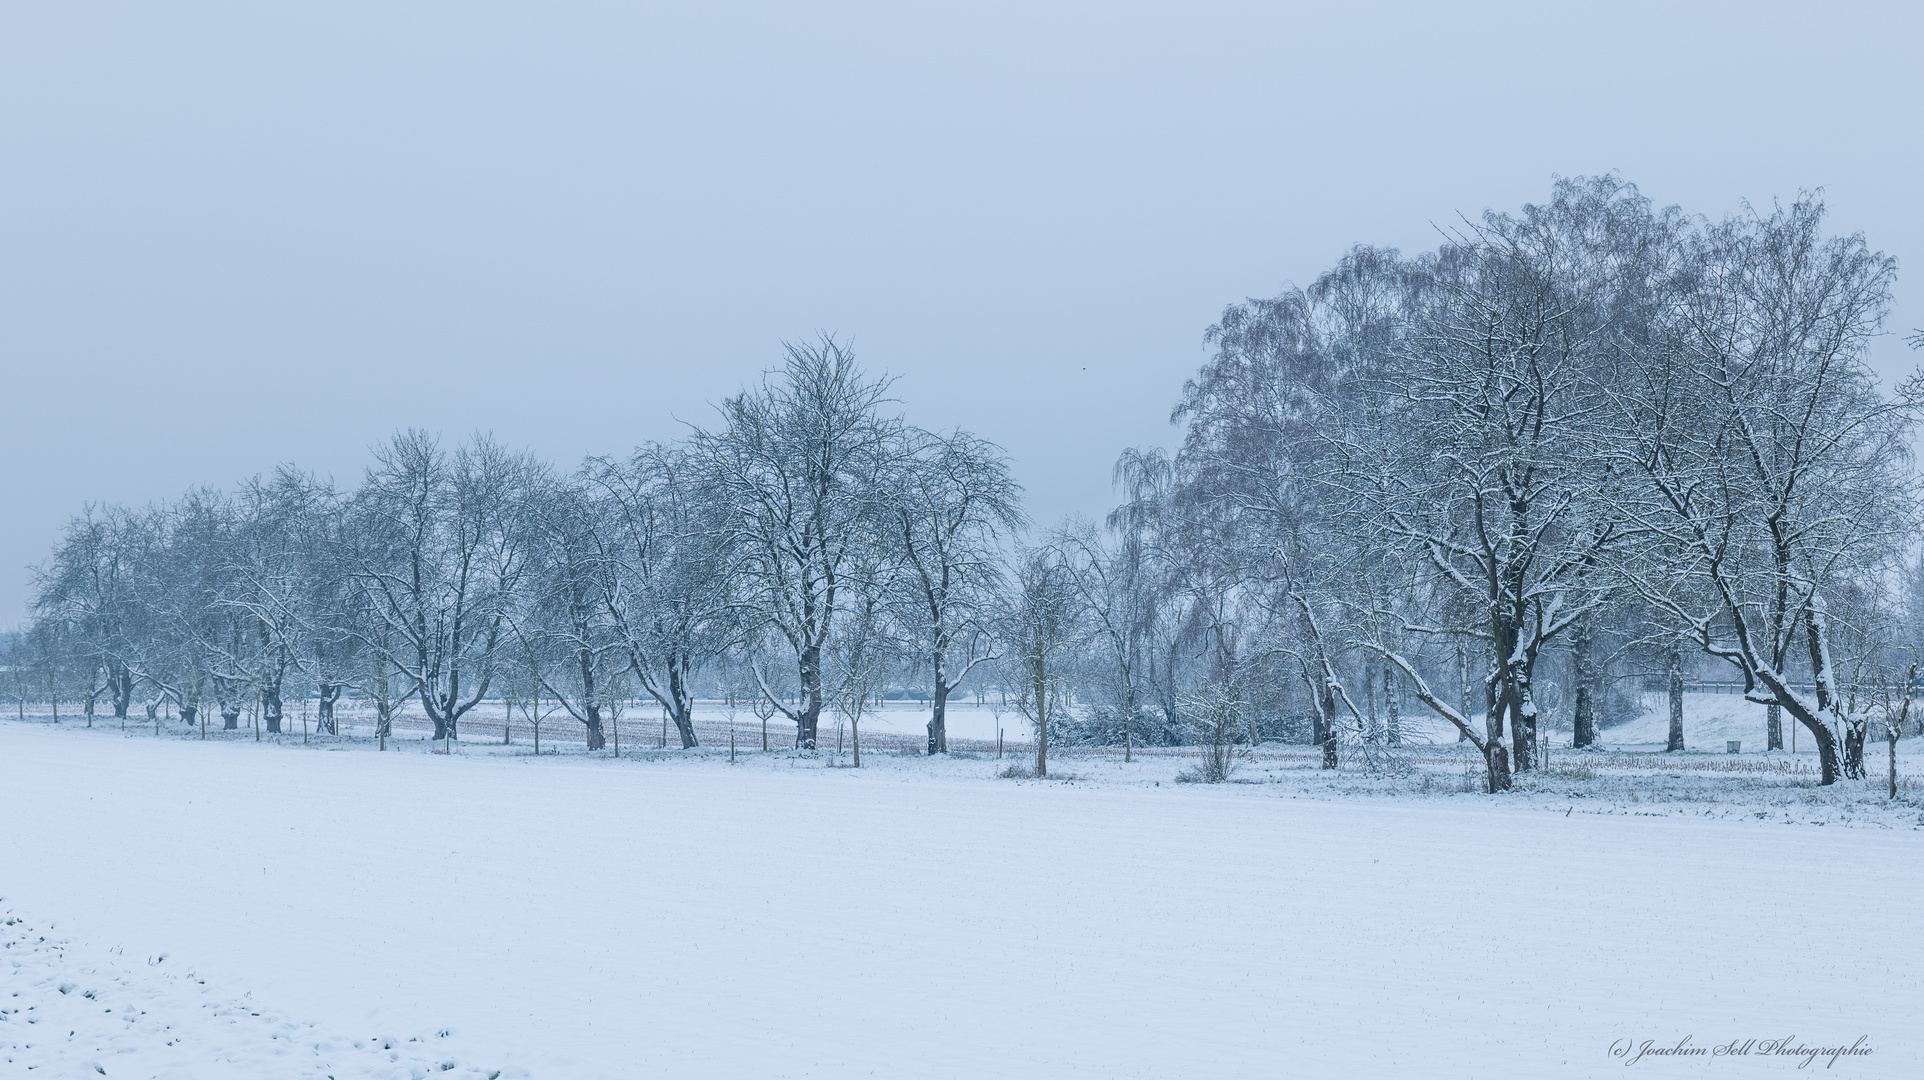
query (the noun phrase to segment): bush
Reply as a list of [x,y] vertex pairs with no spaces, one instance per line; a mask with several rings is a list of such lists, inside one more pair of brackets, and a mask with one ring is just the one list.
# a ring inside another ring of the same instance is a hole
[[1190,715],[1198,733],[1199,748],[1191,782],[1221,783],[1229,780],[1243,751],[1236,744],[1243,737],[1242,700],[1239,688],[1231,687],[1189,702],[1186,710]]

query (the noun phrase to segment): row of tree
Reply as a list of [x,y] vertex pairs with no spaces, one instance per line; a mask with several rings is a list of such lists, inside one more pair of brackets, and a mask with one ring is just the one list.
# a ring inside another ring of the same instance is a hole
[[290,678],[316,699],[324,731],[344,691],[373,702],[382,728],[412,699],[446,738],[485,696],[535,692],[566,709],[597,748],[612,704],[636,691],[657,702],[692,747],[695,686],[750,695],[794,721],[797,746],[813,748],[825,706],[859,721],[863,703],[890,689],[917,688],[929,701],[928,752],[947,750],[946,701],[968,679],[990,683],[1036,725],[1040,772],[1052,737],[1121,744],[1306,738],[1334,768],[1344,744],[1399,744],[1409,698],[1483,755],[1492,792],[1538,760],[1546,701],[1569,712],[1576,747],[1590,745],[1622,679],[1666,678],[1674,692],[1697,662],[1722,667],[1767,714],[1767,745],[1781,747],[1783,714],[1810,732],[1825,783],[1861,773],[1865,735],[1879,717],[1893,742],[1914,682],[1913,541],[1920,518],[1909,433],[1924,395],[1916,378],[1883,390],[1866,351],[1886,315],[1896,265],[1857,236],[1826,236],[1815,197],[1714,222],[1653,206],[1629,184],[1607,177],[1559,182],[1549,202],[1468,223],[1419,257],[1359,246],[1308,287],[1230,307],[1207,335],[1214,353],[1181,395],[1179,452],[1126,451],[1115,469],[1121,504],[1100,527],[1072,521],[1032,539],[1003,453],[970,434],[924,432],[894,414],[887,380],[865,376],[837,340],[790,346],[785,363],[685,440],[561,472],[481,436],[451,450],[419,431],[395,437],[351,492],[291,467],[226,495],[203,489],[165,507],[95,509],[76,520],[39,578],[33,638],[93,703],[171,702],[190,723],[212,706],[232,728],[248,698],[277,731]]
[[290,678],[314,693],[321,730],[334,731],[334,704],[349,687],[375,705],[384,735],[395,709],[414,700],[442,739],[454,736],[463,716],[510,681],[547,697],[584,725],[590,747],[599,749],[610,704],[637,691],[658,702],[691,747],[695,682],[727,663],[795,723],[798,746],[812,748],[827,699],[860,683],[874,694],[882,657],[914,656],[933,702],[930,750],[945,749],[945,698],[988,653],[1003,543],[1023,526],[1018,489],[999,450],[966,433],[934,434],[890,417],[887,380],[864,377],[840,342],[790,347],[785,365],[758,388],[724,402],[718,424],[677,445],[647,445],[625,459],[592,459],[565,476],[482,435],[448,451],[431,435],[411,430],[383,445],[362,482],[350,492],[291,467],[227,495],[203,489],[162,507],[94,509],[74,521],[39,578],[34,629],[83,685],[88,710],[103,700],[121,717],[139,694],[193,722],[211,705],[233,729],[246,699],[256,697],[267,731],[279,731]]
[[1861,772],[1865,730],[1881,716],[1893,742],[1910,693],[1916,632],[1902,601],[1919,518],[1909,436],[1922,398],[1916,376],[1883,391],[1867,357],[1888,309],[1896,263],[1855,236],[1826,236],[1816,197],[1715,222],[1656,207],[1618,177],[1560,181],[1549,202],[1467,223],[1435,251],[1407,259],[1394,251],[1358,247],[1307,288],[1230,308],[1209,334],[1217,349],[1175,410],[1188,432],[1180,455],[1130,464],[1163,561],[1198,595],[1218,596],[1225,664],[1281,655],[1311,690],[1319,740],[1333,763],[1339,724],[1358,719],[1356,672],[1390,672],[1484,755],[1493,792],[1537,759],[1544,659],[1567,650],[1576,746],[1593,740],[1599,661],[1655,655],[1675,685],[1686,646],[1725,669],[1767,713],[1770,748],[1782,746],[1781,715],[1810,731],[1825,783]]

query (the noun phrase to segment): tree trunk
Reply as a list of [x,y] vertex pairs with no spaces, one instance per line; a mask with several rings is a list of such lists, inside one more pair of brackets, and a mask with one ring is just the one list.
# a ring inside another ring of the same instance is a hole
[[1666,752],[1676,752],[1684,750],[1683,716],[1683,679],[1681,667],[1681,646],[1673,642],[1669,651],[1669,728]]
[[1519,718],[1515,725],[1521,734],[1520,741],[1522,752],[1527,755],[1525,764],[1518,766],[1513,761],[1513,767],[1520,769],[1533,769],[1537,767],[1543,739],[1539,714],[1532,689],[1526,685],[1520,700]]
[[[1839,770],[1837,737],[1830,726],[1818,719],[1827,713],[1835,715],[1831,686],[1832,674],[1828,662],[1828,621],[1821,606],[1806,604],[1804,622],[1818,715],[1801,718],[1817,737],[1821,760],[1828,750],[1829,761],[1824,763],[1822,784],[1835,783]],[[1850,738],[1846,733],[1842,774],[1854,777],[1861,774],[1861,740],[1856,747],[1857,771],[1852,770]]]
[[281,733],[283,714],[283,704],[278,681],[265,687],[261,690],[261,704],[262,716],[267,732],[277,734]]
[[1507,750],[1499,740],[1492,739],[1487,743],[1486,765],[1489,792],[1494,794],[1510,790],[1513,782]]
[[[1460,638],[1456,638],[1455,644],[1460,710],[1463,717],[1468,720],[1476,716],[1471,704],[1468,671],[1468,656]],[[1458,743],[1466,742],[1470,739],[1467,732],[1459,728]]]
[[1538,736],[1536,708],[1527,673],[1512,671],[1517,684],[1512,693],[1510,715],[1513,749],[1510,764],[1514,772],[1527,771],[1535,767]]
[[223,730],[238,730],[238,722],[241,712],[240,705],[222,701],[219,710],[223,719]]
[[1767,750],[1784,750],[1784,737],[1780,705],[1772,704],[1767,707],[1767,741],[1766,746]]
[[430,704],[423,694],[423,705],[433,725],[430,741],[449,741],[458,736],[457,721],[453,713],[453,704],[458,698],[451,693]]
[[[1373,745],[1381,743],[1384,739],[1379,717],[1376,696],[1374,665],[1366,663],[1363,668],[1363,678],[1368,728],[1365,740]],[[1387,665],[1385,665],[1385,676],[1387,679]]]
[[1867,731],[1866,725],[1859,723],[1847,723],[1843,734],[1844,748],[1843,773],[1847,778],[1860,779],[1865,777],[1864,757]]
[[1037,734],[1035,775],[1039,778],[1046,777],[1048,751],[1048,705],[1046,693],[1046,677],[1038,671],[1034,679],[1034,689],[1037,712],[1035,720]]
[[809,645],[803,651],[799,667],[799,695],[797,719],[796,744],[797,749],[812,751],[816,749],[820,714],[823,706],[823,692],[821,682],[821,651],[819,645]]
[[932,656],[932,675],[931,718],[927,726],[927,754],[931,756],[948,751],[946,740],[946,702],[953,687],[947,683],[946,656],[946,632],[938,631]]
[[1524,624],[1523,612],[1511,612],[1492,597],[1494,616],[1492,622],[1492,675],[1501,695],[1500,710],[1510,729],[1511,748],[1508,765],[1513,774],[1529,770],[1534,764],[1535,718],[1528,685],[1528,660],[1519,656]]
[[1383,664],[1383,693],[1386,721],[1387,743],[1393,747],[1401,747],[1403,742],[1400,721],[1400,703],[1394,682],[1394,665]]
[[1326,672],[1321,684],[1321,695],[1319,703],[1319,716],[1322,730],[1319,734],[1321,745],[1321,768],[1326,770],[1338,768],[1336,711],[1334,690]]
[[674,704],[672,715],[683,749],[690,749],[699,745],[692,720],[692,696],[688,691],[685,677],[679,665],[669,667],[670,697]]
[[1899,739],[1900,731],[1899,726],[1894,725],[1887,728],[1887,736],[1889,755],[1889,798],[1895,799],[1897,794],[1897,744]]
[[606,746],[606,739],[603,729],[603,723],[598,704],[591,702],[585,704],[586,717],[584,721],[586,732],[587,750],[594,751],[602,749]]
[[1585,616],[1573,629],[1572,646],[1573,680],[1575,684],[1573,731],[1573,747],[1579,749],[1593,746],[1596,737],[1595,706],[1592,688],[1594,675],[1592,667],[1593,630],[1589,616]]
[[125,720],[135,688],[135,680],[131,672],[123,666],[117,664],[110,677],[110,687],[115,718]]
[[1485,715],[1486,739],[1490,742],[1501,742],[1504,737],[1505,727],[1505,715],[1508,705],[1508,695],[1501,691],[1493,669],[1492,677],[1485,682]]
[[318,684],[317,728],[322,732],[331,736],[338,735],[338,726],[335,714],[335,705],[342,692],[341,684],[322,681]]
[[946,735],[946,705],[950,689],[943,685],[939,662],[936,668],[938,672],[932,696],[932,715],[927,727],[927,755],[933,755],[947,752]]
[[1796,715],[1796,709],[1793,714],[1811,735],[1816,743],[1820,761],[1820,785],[1829,785],[1836,782],[1840,774],[1840,764],[1836,737],[1829,726],[1816,719]]

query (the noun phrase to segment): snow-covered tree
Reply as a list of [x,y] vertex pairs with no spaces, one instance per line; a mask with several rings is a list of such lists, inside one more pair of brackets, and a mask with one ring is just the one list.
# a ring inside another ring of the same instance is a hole
[[915,639],[913,660],[929,680],[932,713],[928,726],[927,753],[946,753],[946,718],[948,698],[977,665],[993,659],[991,623],[1003,577],[1000,544],[1024,528],[1019,488],[1000,449],[962,431],[942,436],[907,427],[890,453],[892,468],[883,476],[887,537],[884,554],[901,624]]
[[351,573],[366,603],[369,621],[358,630],[359,642],[405,677],[432,722],[435,740],[455,737],[460,718],[482,701],[509,634],[508,618],[531,556],[530,495],[543,479],[540,467],[526,456],[512,453],[482,435],[448,453],[427,433],[409,430],[377,450],[377,463],[352,501]]
[[594,460],[583,469],[583,483],[591,503],[594,600],[624,663],[644,689],[670,715],[685,749],[698,745],[692,717],[695,675],[718,661],[738,637],[739,610],[726,540],[729,523],[717,493],[703,484],[707,478],[686,448],[649,444],[624,461]]
[[[1613,461],[1641,482],[1621,490],[1620,509],[1649,539],[1642,560],[1623,567],[1640,594],[1708,654],[1735,668],[1751,701],[1781,709],[1808,730],[1819,752],[1822,783],[1862,769],[1842,752],[1864,719],[1845,710],[1834,652],[1833,601],[1851,582],[1883,577],[1916,522],[1915,477],[1909,467],[1909,430],[1924,396],[1915,376],[1886,397],[1868,363],[1867,346],[1886,312],[1896,261],[1870,249],[1862,236],[1824,236],[1822,203],[1808,195],[1766,214],[1750,210],[1696,235],[1674,284],[1661,338],[1613,388]],[[1813,691],[1805,695],[1789,668],[1794,657],[1806,664]]]
[[823,656],[859,550],[876,548],[887,507],[882,496],[899,423],[882,412],[890,382],[865,376],[848,346],[826,336],[813,343],[788,345],[784,367],[767,375],[760,387],[724,401],[718,427],[696,431],[693,442],[705,488],[721,501],[723,526],[718,540],[726,545],[740,590],[741,612],[773,629],[786,646],[797,672],[799,699],[792,707],[765,685],[763,695],[796,725],[796,746],[814,750],[825,691]]

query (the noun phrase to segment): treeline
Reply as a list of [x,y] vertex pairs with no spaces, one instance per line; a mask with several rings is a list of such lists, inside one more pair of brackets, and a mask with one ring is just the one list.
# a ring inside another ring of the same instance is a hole
[[696,682],[722,680],[760,697],[795,722],[797,746],[812,748],[825,706],[858,713],[906,665],[933,701],[930,752],[946,749],[945,702],[961,677],[991,654],[1003,544],[1023,527],[1018,490],[1000,450],[964,432],[933,434],[890,415],[887,380],[866,377],[840,342],[790,346],[785,364],[759,387],[722,403],[718,423],[677,445],[646,445],[625,458],[592,458],[568,474],[480,435],[451,449],[426,432],[406,431],[381,447],[361,483],[349,492],[291,466],[245,484],[233,496],[206,489],[150,509],[97,508],[75,520],[37,582],[36,621],[18,647],[76,687],[89,715],[102,703],[122,717],[137,697],[172,704],[189,724],[216,708],[228,729],[254,700],[267,731],[278,732],[293,683],[317,702],[319,729],[335,732],[334,705],[347,690],[372,703],[384,738],[395,710],[412,701],[433,721],[435,739],[456,737],[462,717],[489,696],[542,695],[580,723],[596,750],[613,702],[643,696],[657,701],[691,748]]
[[597,748],[612,701],[656,700],[692,747],[695,688],[750,697],[795,723],[797,746],[812,749],[825,707],[859,724],[865,704],[894,688],[929,698],[928,752],[946,751],[946,701],[968,680],[1001,696],[1036,724],[1040,772],[1050,739],[1133,745],[1310,740],[1334,768],[1345,746],[1397,745],[1411,708],[1444,720],[1483,756],[1492,792],[1539,759],[1546,704],[1570,718],[1575,747],[1589,745],[1622,679],[1681,681],[1700,662],[1729,673],[1767,713],[1767,745],[1781,747],[1785,719],[1810,731],[1825,783],[1859,774],[1873,725],[1895,744],[1916,675],[1913,539],[1920,518],[1909,436],[1924,394],[1915,378],[1883,391],[1866,357],[1888,309],[1896,264],[1857,236],[1826,236],[1815,197],[1714,222],[1650,205],[1632,185],[1610,177],[1559,182],[1547,204],[1483,216],[1421,256],[1359,246],[1308,287],[1230,307],[1207,335],[1213,351],[1176,406],[1180,451],[1125,451],[1114,472],[1121,503],[1100,526],[1073,521],[1031,536],[1006,457],[972,434],[925,432],[896,415],[887,379],[867,377],[834,339],[789,347],[785,363],[685,440],[562,471],[480,436],[452,448],[419,431],[394,437],[353,491],[290,467],[227,494],[200,489],[165,507],[94,509],[76,520],[38,578],[34,623],[13,645],[15,684],[36,670],[94,708],[171,702],[190,723],[214,709],[233,728],[246,701],[277,731],[290,685],[317,700],[323,731],[345,691],[373,703],[384,734],[395,709],[413,700],[446,738],[484,697],[542,694],[566,710]]

